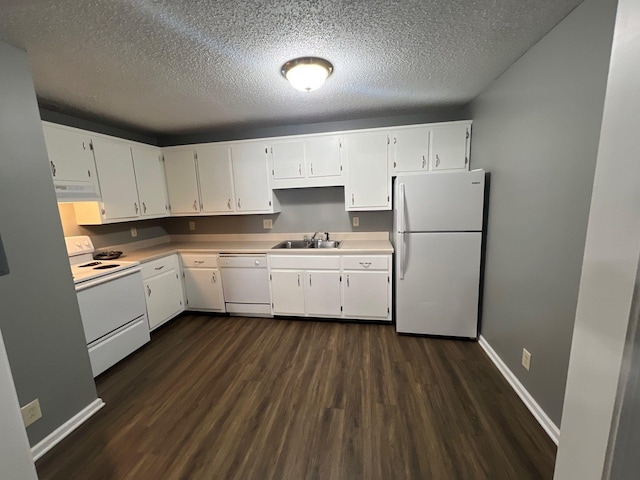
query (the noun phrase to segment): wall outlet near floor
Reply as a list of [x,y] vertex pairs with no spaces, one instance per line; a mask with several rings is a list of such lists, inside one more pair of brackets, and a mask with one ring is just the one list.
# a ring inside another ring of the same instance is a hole
[[195,221],[189,221],[189,230],[191,231],[195,231],[196,227],[195,225]]
[[531,353],[524,348],[523,347],[522,358],[522,365],[528,372],[530,369],[531,357]]
[[272,219],[263,219],[263,228],[266,229],[272,229],[273,227],[273,223]]
[[40,407],[38,398],[31,402],[25,406],[21,408],[21,411],[25,427],[27,427],[42,417],[42,413]]
[[358,227],[360,225],[359,221],[359,217],[355,216],[353,217],[352,218],[352,223],[353,227]]
[[130,232],[131,230],[131,237],[137,237],[137,228],[135,227],[131,227]]

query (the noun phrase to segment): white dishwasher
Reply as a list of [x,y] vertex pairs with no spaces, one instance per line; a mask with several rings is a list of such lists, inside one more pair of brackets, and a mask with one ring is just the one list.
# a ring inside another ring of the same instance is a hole
[[226,311],[232,314],[248,316],[271,316],[269,281],[266,258],[266,254],[220,254],[219,257]]

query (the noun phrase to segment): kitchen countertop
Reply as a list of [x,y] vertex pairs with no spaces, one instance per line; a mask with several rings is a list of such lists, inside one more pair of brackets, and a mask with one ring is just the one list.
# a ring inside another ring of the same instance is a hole
[[[195,240],[195,235],[188,239],[184,239],[185,236],[175,236],[167,241],[168,237],[161,243],[149,245],[148,243],[140,242],[116,246],[124,252],[121,258],[131,261],[148,262],[176,253],[227,253],[246,254],[255,253],[260,254],[297,255],[315,255],[392,254],[394,250],[389,240],[384,238],[380,235],[348,234],[343,237],[337,234],[332,235],[332,239],[343,240],[342,248],[334,249],[271,249],[282,240],[297,239],[300,235],[290,234],[288,235],[274,235],[272,239],[263,238],[268,235],[253,235],[239,235],[237,240],[232,239],[230,235],[199,235],[203,240]],[[117,249],[113,247],[109,249]]]

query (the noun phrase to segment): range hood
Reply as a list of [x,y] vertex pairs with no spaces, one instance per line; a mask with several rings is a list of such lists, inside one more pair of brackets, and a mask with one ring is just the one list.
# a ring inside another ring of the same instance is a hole
[[54,181],[55,190],[58,203],[59,202],[76,202],[101,200],[100,196],[97,191],[94,185],[85,183],[79,183],[59,181]]

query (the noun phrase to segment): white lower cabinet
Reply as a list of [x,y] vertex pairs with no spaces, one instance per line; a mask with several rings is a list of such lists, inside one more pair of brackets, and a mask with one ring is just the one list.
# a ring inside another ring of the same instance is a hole
[[272,303],[272,314],[283,315],[391,321],[391,255],[361,256],[319,255],[310,256],[286,255],[271,255],[269,259]]
[[218,268],[217,255],[213,254],[181,254],[181,260],[182,260],[187,310],[215,312],[225,312],[225,305],[222,286],[222,278]]
[[180,277],[178,255],[171,255],[142,265],[142,273],[149,329],[153,330],[184,311],[184,302],[182,284]]

